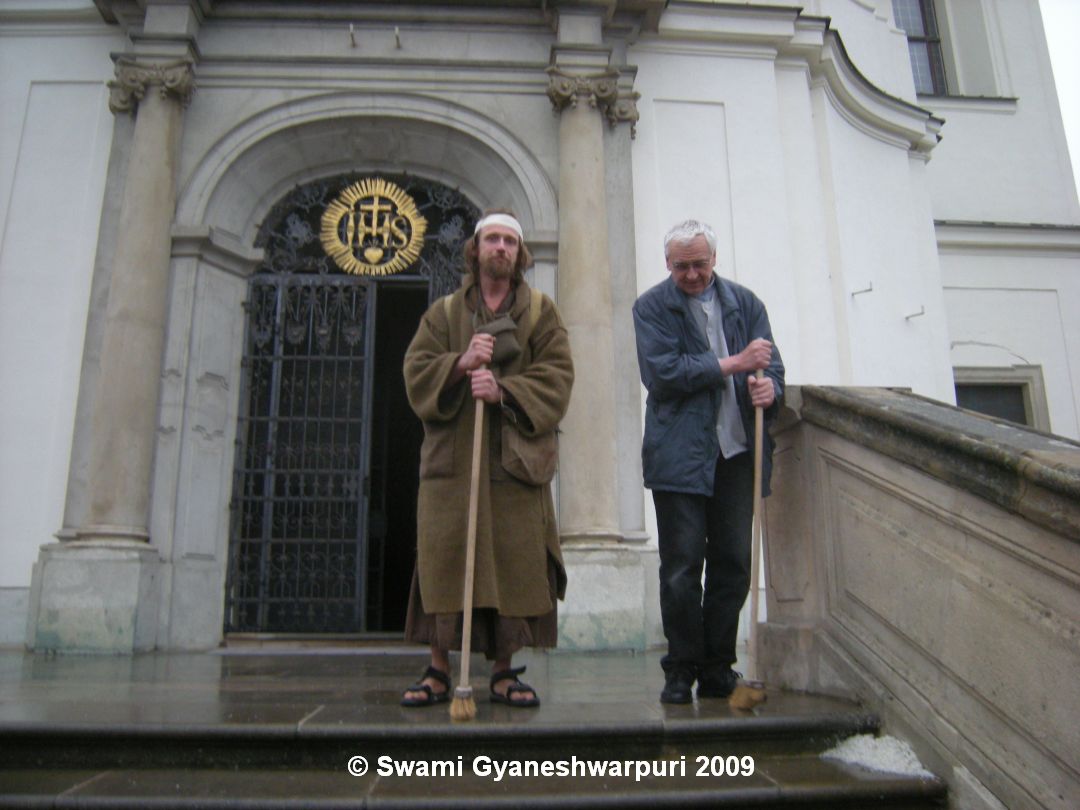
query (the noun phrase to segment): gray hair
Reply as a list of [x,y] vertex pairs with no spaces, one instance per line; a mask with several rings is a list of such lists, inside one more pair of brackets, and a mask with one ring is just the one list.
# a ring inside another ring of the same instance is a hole
[[717,245],[717,236],[710,226],[695,220],[689,219],[674,226],[664,237],[664,246],[665,260],[668,256],[670,251],[670,244],[674,242],[684,245],[688,244],[699,236],[704,236],[707,242],[711,252],[715,252]]

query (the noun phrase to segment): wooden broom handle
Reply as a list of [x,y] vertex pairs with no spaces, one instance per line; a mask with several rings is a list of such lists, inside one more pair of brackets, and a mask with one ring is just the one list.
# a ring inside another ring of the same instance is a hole
[[[750,625],[748,658],[752,665],[748,674],[751,679],[757,679],[757,659],[758,655],[757,640],[760,565],[762,552],[762,497],[764,409],[760,407],[755,407],[753,503],[751,583]],[[758,369],[755,374],[758,380],[764,379],[764,370]]]
[[469,687],[469,661],[471,650],[471,634],[474,592],[476,537],[477,533],[479,486],[485,405],[483,399],[474,399],[475,407],[474,430],[472,451],[464,579],[463,588],[463,615],[460,686]]

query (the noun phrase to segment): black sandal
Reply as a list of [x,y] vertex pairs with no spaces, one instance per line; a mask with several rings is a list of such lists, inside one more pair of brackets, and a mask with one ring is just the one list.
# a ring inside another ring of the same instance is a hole
[[[521,708],[535,707],[540,705],[540,700],[535,690],[529,685],[519,680],[517,676],[525,672],[526,666],[515,669],[510,669],[494,673],[491,677],[490,682],[491,693],[490,702]],[[513,682],[508,686],[506,696],[495,692],[495,683],[513,678]],[[514,700],[512,695],[522,693],[532,693],[532,698],[520,700]]]
[[[451,682],[449,675],[433,667],[429,666],[417,683],[407,688],[404,692],[422,692],[426,694],[422,697],[405,697],[404,693],[399,705],[406,707],[423,707],[447,702],[450,698]],[[444,692],[436,692],[432,690],[431,686],[421,682],[429,677],[446,687]]]

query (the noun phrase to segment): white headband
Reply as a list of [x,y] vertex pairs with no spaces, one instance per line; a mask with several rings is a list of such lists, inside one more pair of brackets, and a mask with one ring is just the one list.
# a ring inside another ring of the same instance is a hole
[[508,228],[512,230],[517,234],[519,241],[523,243],[523,231],[521,226],[517,219],[510,215],[495,213],[482,218],[477,223],[473,234],[479,234],[482,228],[491,225],[500,225]]

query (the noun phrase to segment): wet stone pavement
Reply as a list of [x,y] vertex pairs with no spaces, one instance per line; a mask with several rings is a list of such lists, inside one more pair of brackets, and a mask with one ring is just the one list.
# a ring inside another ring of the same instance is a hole
[[475,656],[470,671],[478,715],[472,722],[452,723],[447,703],[417,710],[398,706],[402,689],[419,678],[428,661],[424,650],[399,645],[308,648],[276,645],[191,654],[148,654],[122,657],[52,656],[0,650],[0,807],[184,807],[655,806],[659,805],[764,806],[788,797],[835,807],[843,790],[853,805],[903,786],[908,792],[888,806],[930,806],[943,795],[940,783],[903,780],[819,759],[820,752],[844,736],[876,729],[876,720],[854,704],[836,699],[771,691],[767,702],[750,713],[732,710],[725,700],[701,700],[685,707],[659,704],[662,677],[658,653],[524,653],[514,660],[543,701],[537,709],[519,709],[488,702],[488,663]]

